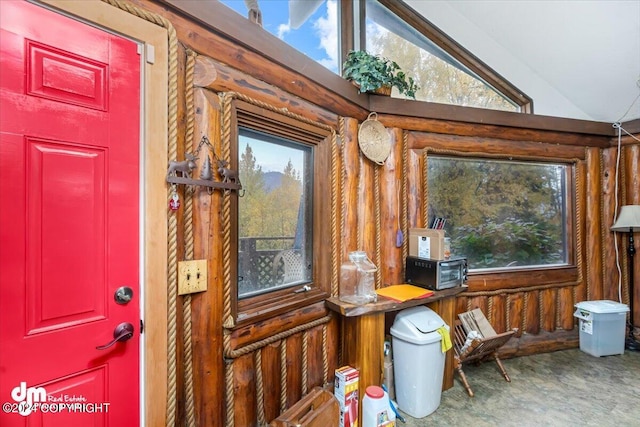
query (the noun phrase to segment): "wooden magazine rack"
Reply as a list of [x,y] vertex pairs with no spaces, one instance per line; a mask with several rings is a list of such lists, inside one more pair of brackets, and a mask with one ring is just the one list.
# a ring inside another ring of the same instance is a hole
[[318,427],[337,426],[339,422],[340,411],[338,401],[332,393],[317,386],[299,401],[290,408],[271,423],[268,427]]
[[[517,332],[517,328],[500,334],[497,334],[480,309],[475,309],[468,312],[462,313],[458,315],[459,319],[455,321],[454,333],[454,366],[460,376],[462,382],[470,397],[475,396],[468,382],[462,367],[463,363],[472,362],[479,363],[488,358],[493,358],[496,362],[502,374],[507,382],[511,381],[499,357],[497,351]],[[467,338],[470,331],[475,331],[479,333],[479,338],[474,338],[468,341]]]

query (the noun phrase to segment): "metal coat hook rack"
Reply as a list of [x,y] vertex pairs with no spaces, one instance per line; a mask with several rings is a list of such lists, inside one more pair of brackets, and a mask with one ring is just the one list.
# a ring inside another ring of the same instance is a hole
[[[176,184],[206,187],[210,195],[215,189],[220,189],[226,191],[238,191],[240,196],[244,196],[244,192],[236,170],[229,169],[227,161],[220,158],[215,152],[212,145],[204,134],[194,154],[189,153],[185,153],[185,160],[181,161],[174,160],[169,162],[166,180],[175,188]],[[213,180],[215,175],[210,155],[207,153],[202,166],[198,179],[192,178],[192,173],[197,167],[196,162],[199,158],[202,147],[206,145],[216,161],[217,168],[215,170],[222,180],[217,181]]]

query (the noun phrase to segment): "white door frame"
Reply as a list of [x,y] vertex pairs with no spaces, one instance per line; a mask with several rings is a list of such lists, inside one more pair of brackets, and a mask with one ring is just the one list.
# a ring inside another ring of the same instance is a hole
[[141,400],[141,426],[165,425],[167,390],[167,198],[166,180],[168,133],[168,33],[166,29],[99,0],[36,0],[41,3],[72,17],[91,23],[140,42],[149,48],[145,49],[146,60],[143,61],[141,120],[141,225],[141,267],[140,298],[144,324],[144,332],[141,337],[141,367],[140,378]]

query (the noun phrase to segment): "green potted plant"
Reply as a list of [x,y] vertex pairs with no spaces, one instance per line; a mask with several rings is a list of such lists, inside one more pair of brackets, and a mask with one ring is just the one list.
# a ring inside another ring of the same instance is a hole
[[353,82],[359,89],[360,93],[367,92],[379,93],[383,94],[390,95],[392,87],[396,87],[400,93],[415,99],[415,93],[419,88],[412,77],[408,77],[401,70],[397,63],[389,59],[375,55],[369,53],[361,50],[362,51],[350,51],[343,65],[343,77]]

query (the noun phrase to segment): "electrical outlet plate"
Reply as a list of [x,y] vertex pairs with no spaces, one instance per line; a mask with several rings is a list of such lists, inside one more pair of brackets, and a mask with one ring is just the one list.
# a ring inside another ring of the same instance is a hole
[[188,261],[180,261],[178,264],[178,294],[182,295],[205,291],[207,290],[207,260],[192,260]]

